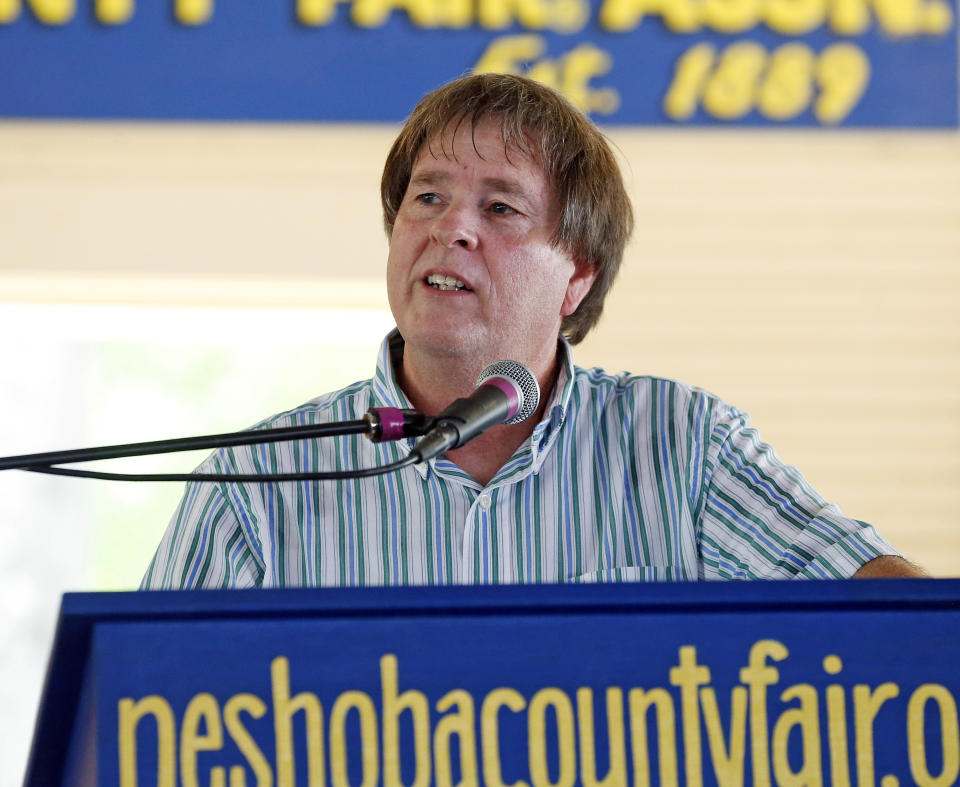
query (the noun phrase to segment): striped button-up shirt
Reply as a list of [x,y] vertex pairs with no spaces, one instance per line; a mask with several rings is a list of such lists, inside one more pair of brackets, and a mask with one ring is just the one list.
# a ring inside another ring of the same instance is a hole
[[[560,340],[560,373],[541,423],[485,487],[443,457],[384,476],[360,480],[257,483],[191,482],[144,578],[143,588],[344,586],[418,584],[847,577],[875,556],[896,553],[869,524],[845,517],[837,506],[827,503],[749,427],[747,416],[709,393],[666,379],[574,367],[569,346]],[[366,468],[397,461],[409,453],[414,440],[377,444],[358,435],[219,449],[197,472],[282,473]],[[403,346],[395,331],[382,345],[375,376],[260,423],[258,429],[357,419],[370,407],[411,407],[395,378],[392,357]]]

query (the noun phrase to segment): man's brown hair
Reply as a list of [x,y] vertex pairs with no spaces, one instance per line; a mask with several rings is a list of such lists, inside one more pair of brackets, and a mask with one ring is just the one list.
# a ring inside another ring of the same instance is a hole
[[590,264],[597,274],[593,286],[576,311],[562,320],[561,330],[571,343],[580,342],[599,319],[605,298],[618,271],[633,224],[632,211],[617,162],[603,135],[585,116],[556,91],[525,77],[499,74],[481,74],[462,77],[428,94],[414,108],[388,154],[381,182],[381,195],[386,233],[390,235],[416,160],[426,145],[433,155],[451,155],[446,150],[435,151],[430,145],[438,143],[449,126],[455,134],[464,123],[471,132],[484,118],[499,121],[507,156],[512,148],[521,152],[540,166],[553,188],[558,214],[552,242],[571,256],[575,262]]

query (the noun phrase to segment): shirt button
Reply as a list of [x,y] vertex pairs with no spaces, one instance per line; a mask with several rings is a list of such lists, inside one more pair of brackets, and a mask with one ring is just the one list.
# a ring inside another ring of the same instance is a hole
[[483,494],[479,497],[478,502],[481,508],[485,510],[489,509],[492,503],[491,496],[487,494]]

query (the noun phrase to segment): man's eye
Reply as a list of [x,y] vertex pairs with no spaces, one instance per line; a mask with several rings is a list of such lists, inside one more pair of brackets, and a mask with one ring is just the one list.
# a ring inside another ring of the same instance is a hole
[[439,197],[434,193],[425,193],[417,195],[415,199],[419,202],[423,204],[435,204],[439,201]]
[[492,203],[490,210],[494,213],[499,214],[508,214],[516,212],[512,207],[504,203],[500,202]]

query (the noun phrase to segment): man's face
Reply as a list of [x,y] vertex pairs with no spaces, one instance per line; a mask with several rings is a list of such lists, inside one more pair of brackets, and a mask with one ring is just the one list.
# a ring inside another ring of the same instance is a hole
[[421,151],[395,221],[390,241],[387,278],[390,305],[408,351],[463,357],[481,366],[499,359],[514,359],[544,370],[554,360],[561,317],[574,312],[595,278],[588,265],[576,265],[567,253],[550,245],[557,212],[552,188],[538,165],[514,148],[506,152],[497,122],[483,121],[471,131],[465,123],[452,139],[450,132]]

